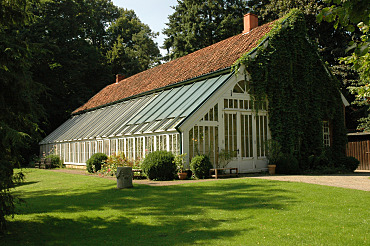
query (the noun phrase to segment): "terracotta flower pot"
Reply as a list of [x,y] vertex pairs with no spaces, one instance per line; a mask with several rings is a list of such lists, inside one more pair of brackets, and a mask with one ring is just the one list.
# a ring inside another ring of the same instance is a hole
[[187,173],[185,172],[181,173],[178,173],[178,176],[180,180],[185,180],[187,177]]
[[268,165],[269,173],[271,175],[275,175],[275,171],[276,165]]

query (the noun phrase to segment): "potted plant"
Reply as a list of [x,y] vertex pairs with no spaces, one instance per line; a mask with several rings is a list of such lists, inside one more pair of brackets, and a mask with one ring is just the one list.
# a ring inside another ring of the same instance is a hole
[[184,161],[184,159],[186,155],[186,153],[180,155],[176,155],[173,162],[174,162],[177,168],[177,173],[180,180],[185,180],[187,177],[188,173],[184,170],[184,165],[183,167]]
[[267,142],[267,151],[268,167],[270,176],[275,174],[276,164],[278,159],[281,154],[281,146],[279,142],[275,140],[271,139]]

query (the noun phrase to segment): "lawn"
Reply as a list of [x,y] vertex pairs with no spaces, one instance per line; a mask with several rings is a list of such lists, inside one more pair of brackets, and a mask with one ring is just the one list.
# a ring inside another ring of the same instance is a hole
[[0,245],[195,245],[370,245],[370,192],[308,184],[252,179],[233,179],[160,187],[155,187],[144,185],[135,185],[133,189],[116,190],[115,180],[71,174],[53,172],[46,170],[26,169],[26,182],[14,190],[25,202],[18,206],[18,214],[9,223],[9,233],[0,239]]

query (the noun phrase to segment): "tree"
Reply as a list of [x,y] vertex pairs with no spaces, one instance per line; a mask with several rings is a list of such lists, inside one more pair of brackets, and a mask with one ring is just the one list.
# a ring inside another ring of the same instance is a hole
[[171,7],[176,11],[169,17],[169,22],[163,32],[167,37],[164,43],[164,48],[168,50],[169,54],[168,60],[180,57],[235,35],[241,33],[243,29],[243,15],[249,12],[248,1],[240,0],[178,0],[178,6]]
[[32,17],[28,7],[34,1],[14,0],[12,1],[0,1],[0,110],[0,187],[0,233],[5,230],[5,216],[14,214],[14,198],[9,190],[14,187],[16,175],[15,176],[12,169],[20,164],[23,160],[23,153],[27,151],[33,139],[38,139],[39,128],[37,124],[43,115],[43,108],[37,103],[38,97],[42,91],[42,86],[34,81],[33,82],[30,70],[31,64],[30,56],[32,47],[27,40],[23,39],[22,34]]
[[32,9],[36,19],[25,35],[36,46],[32,55],[32,65],[33,79],[43,84],[47,92],[39,99],[47,113],[47,118],[42,127],[47,135],[69,117],[71,112],[112,81],[114,76],[105,58],[105,52],[108,48],[108,39],[106,31],[111,22],[118,17],[118,8],[113,5],[110,0],[54,0],[42,2]]
[[158,47],[153,41],[154,35],[147,26],[138,19],[133,11],[123,10],[113,5],[112,0],[53,0],[43,2],[32,9],[37,19],[30,28],[26,35],[37,47],[32,55],[33,63],[32,69],[34,80],[44,84],[47,91],[40,99],[47,112],[47,121],[41,126],[47,135],[68,118],[73,111],[85,102],[105,86],[113,82],[115,74],[122,73],[129,76],[155,65],[160,53]]
[[120,9],[120,16],[112,23],[108,29],[109,43],[110,48],[107,53],[108,62],[113,66],[113,72],[117,74],[121,73],[126,76],[130,76],[159,64],[160,52],[157,45],[153,40],[158,34],[152,32],[148,25],[141,22],[133,10]]
[[[350,88],[352,93],[356,94],[356,102],[361,105],[369,106],[370,102],[370,56],[369,52],[370,42],[370,35],[369,31],[370,21],[370,9],[369,4],[365,1],[360,0],[346,1],[336,1],[328,0],[327,3],[334,3],[334,4],[323,9],[322,11],[317,17],[318,22],[324,20],[330,23],[334,23],[335,28],[343,27],[353,34],[353,39],[349,44],[347,51],[353,52],[350,56],[342,58],[341,61],[346,64],[350,64],[353,70],[357,71],[359,75],[359,81]],[[370,130],[370,114],[360,120],[359,128],[368,131]],[[358,38],[355,32],[357,28],[360,30],[361,34]]]

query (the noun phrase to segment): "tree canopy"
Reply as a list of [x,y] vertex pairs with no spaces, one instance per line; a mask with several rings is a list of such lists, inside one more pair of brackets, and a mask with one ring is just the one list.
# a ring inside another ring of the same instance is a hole
[[43,115],[43,108],[38,102],[38,97],[43,90],[43,86],[33,80],[30,69],[31,65],[31,48],[22,35],[23,30],[33,17],[28,11],[32,1],[15,0],[13,1],[0,1],[0,93],[0,159],[0,233],[5,230],[5,216],[10,215],[14,213],[14,199],[10,192],[15,183],[13,172],[13,168],[24,160],[22,154],[27,151],[29,146],[37,137],[39,133],[38,123]]
[[[359,79],[350,89],[352,93],[356,94],[356,103],[362,105],[369,106],[370,102],[370,56],[369,52],[370,44],[370,35],[369,31],[370,23],[370,5],[365,1],[360,0],[346,1],[336,1],[328,0],[327,2],[332,5],[323,9],[316,19],[320,22],[323,20],[333,24],[334,28],[344,27],[348,31],[352,33],[353,40],[351,40],[348,44],[347,52],[351,52],[351,55],[341,59],[342,62],[346,64],[350,64],[352,69],[358,72],[359,76]],[[370,113],[359,121],[363,122],[359,125],[359,129],[370,131]],[[360,30],[360,34],[356,33],[356,30]]]
[[178,4],[172,8],[176,11],[169,17],[169,21],[163,33],[167,36],[164,43],[164,48],[169,51],[169,59],[177,58],[185,55],[215,43],[242,32],[243,28],[243,15],[249,12],[248,1],[242,0],[178,0]]
[[107,53],[108,62],[112,65],[114,73],[121,73],[127,76],[129,76],[145,70],[159,64],[160,52],[158,46],[153,40],[158,34],[151,31],[148,25],[142,23],[136,15],[133,10],[120,9],[120,15],[110,26],[107,31],[109,38],[108,43],[110,48]]
[[34,44],[36,48],[32,57],[32,69],[34,80],[44,84],[47,91],[41,99],[47,113],[47,121],[41,126],[48,134],[68,118],[71,112],[84,103],[105,86],[113,82],[115,74],[120,73],[129,76],[147,69],[157,63],[160,55],[157,45],[153,40],[155,35],[148,26],[140,21],[133,11],[118,8],[109,0],[53,0],[44,2],[36,6],[32,10],[37,17],[30,27],[25,35]]

